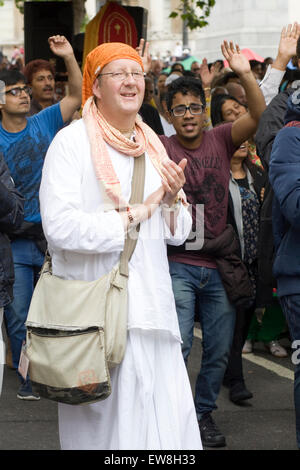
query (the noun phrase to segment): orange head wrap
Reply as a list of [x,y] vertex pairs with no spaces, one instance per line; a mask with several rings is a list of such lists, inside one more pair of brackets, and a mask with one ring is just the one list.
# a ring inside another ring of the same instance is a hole
[[111,42],[113,43],[105,43],[100,45],[94,49],[87,55],[84,68],[82,90],[82,105],[84,105],[86,101],[92,94],[92,87],[95,80],[105,65],[115,60],[122,59],[129,59],[138,62],[144,71],[144,69],[142,60],[137,51],[130,46],[124,43]]

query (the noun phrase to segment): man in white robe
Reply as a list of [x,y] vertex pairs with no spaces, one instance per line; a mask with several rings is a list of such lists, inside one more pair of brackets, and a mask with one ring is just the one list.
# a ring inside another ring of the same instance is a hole
[[[181,351],[181,341],[167,259],[166,244],[181,245],[187,238],[191,229],[191,217],[183,200],[177,197],[184,183],[185,159],[177,165],[168,159],[163,147],[152,130],[137,118],[144,94],[143,62],[135,50],[126,45],[112,43],[99,45],[87,58],[84,75],[83,98],[87,99],[82,118],[59,132],[51,144],[46,157],[40,191],[40,202],[43,227],[52,259],[53,274],[66,279],[94,280],[109,272],[119,261],[127,232],[139,224],[140,228],[137,245],[129,263],[128,298],[128,336],[125,357],[120,365],[110,371],[112,392],[106,400],[89,405],[76,406],[59,404],[59,430],[62,449],[149,450],[200,450],[202,446],[189,380]],[[129,205],[134,158],[139,153],[145,153],[145,173],[144,202],[133,207]],[[109,210],[107,204],[109,198],[111,203]]]

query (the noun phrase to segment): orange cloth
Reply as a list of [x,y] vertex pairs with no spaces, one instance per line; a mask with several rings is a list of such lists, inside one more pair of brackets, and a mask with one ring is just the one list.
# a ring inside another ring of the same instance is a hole
[[86,101],[92,94],[92,87],[96,78],[101,72],[104,66],[115,60],[122,59],[129,59],[138,62],[144,71],[142,59],[136,51],[136,50],[124,43],[118,43],[105,43],[100,45],[94,49],[87,55],[84,68],[82,90],[82,105],[84,105]]

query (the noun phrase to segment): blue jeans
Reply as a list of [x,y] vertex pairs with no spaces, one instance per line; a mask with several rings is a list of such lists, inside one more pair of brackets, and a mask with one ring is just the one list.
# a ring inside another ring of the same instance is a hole
[[296,429],[297,445],[300,450],[300,353],[299,355],[300,347],[300,294],[293,294],[295,295],[284,296],[279,299],[283,311],[287,321],[292,341],[297,341],[297,351],[293,355],[295,358],[295,369],[294,392],[294,398],[296,417]]
[[13,292],[14,298],[11,304],[5,307],[5,316],[7,331],[10,340],[13,360],[13,366],[17,371],[23,341],[26,339],[26,329],[25,325],[32,296],[35,285],[44,260],[44,254],[39,250],[34,241],[25,239],[17,239],[11,243],[14,264],[15,276],[15,280],[13,288]]
[[203,341],[202,345],[203,349],[201,368],[196,382],[195,397],[195,404],[198,420],[206,413],[211,412],[217,408],[216,402],[222,383],[227,364],[232,342],[235,323],[235,310],[229,301],[217,269],[194,266],[181,263],[169,262],[180,330],[183,342],[182,347],[183,356],[186,363],[192,347],[195,315],[200,322],[202,331]]

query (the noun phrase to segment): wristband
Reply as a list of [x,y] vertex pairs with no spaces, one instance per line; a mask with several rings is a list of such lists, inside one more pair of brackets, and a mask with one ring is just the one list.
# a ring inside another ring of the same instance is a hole
[[124,206],[122,207],[121,207],[114,209],[118,212],[128,212],[130,210],[130,206]]
[[127,213],[129,222],[129,226],[130,225],[134,223],[134,218],[131,212],[131,208],[129,207],[128,206]]
[[129,220],[129,225],[130,225],[134,222],[134,218],[131,212],[131,207],[129,206],[123,206],[125,207],[117,208],[116,207],[116,211],[120,213],[121,212],[127,212],[128,222]]

